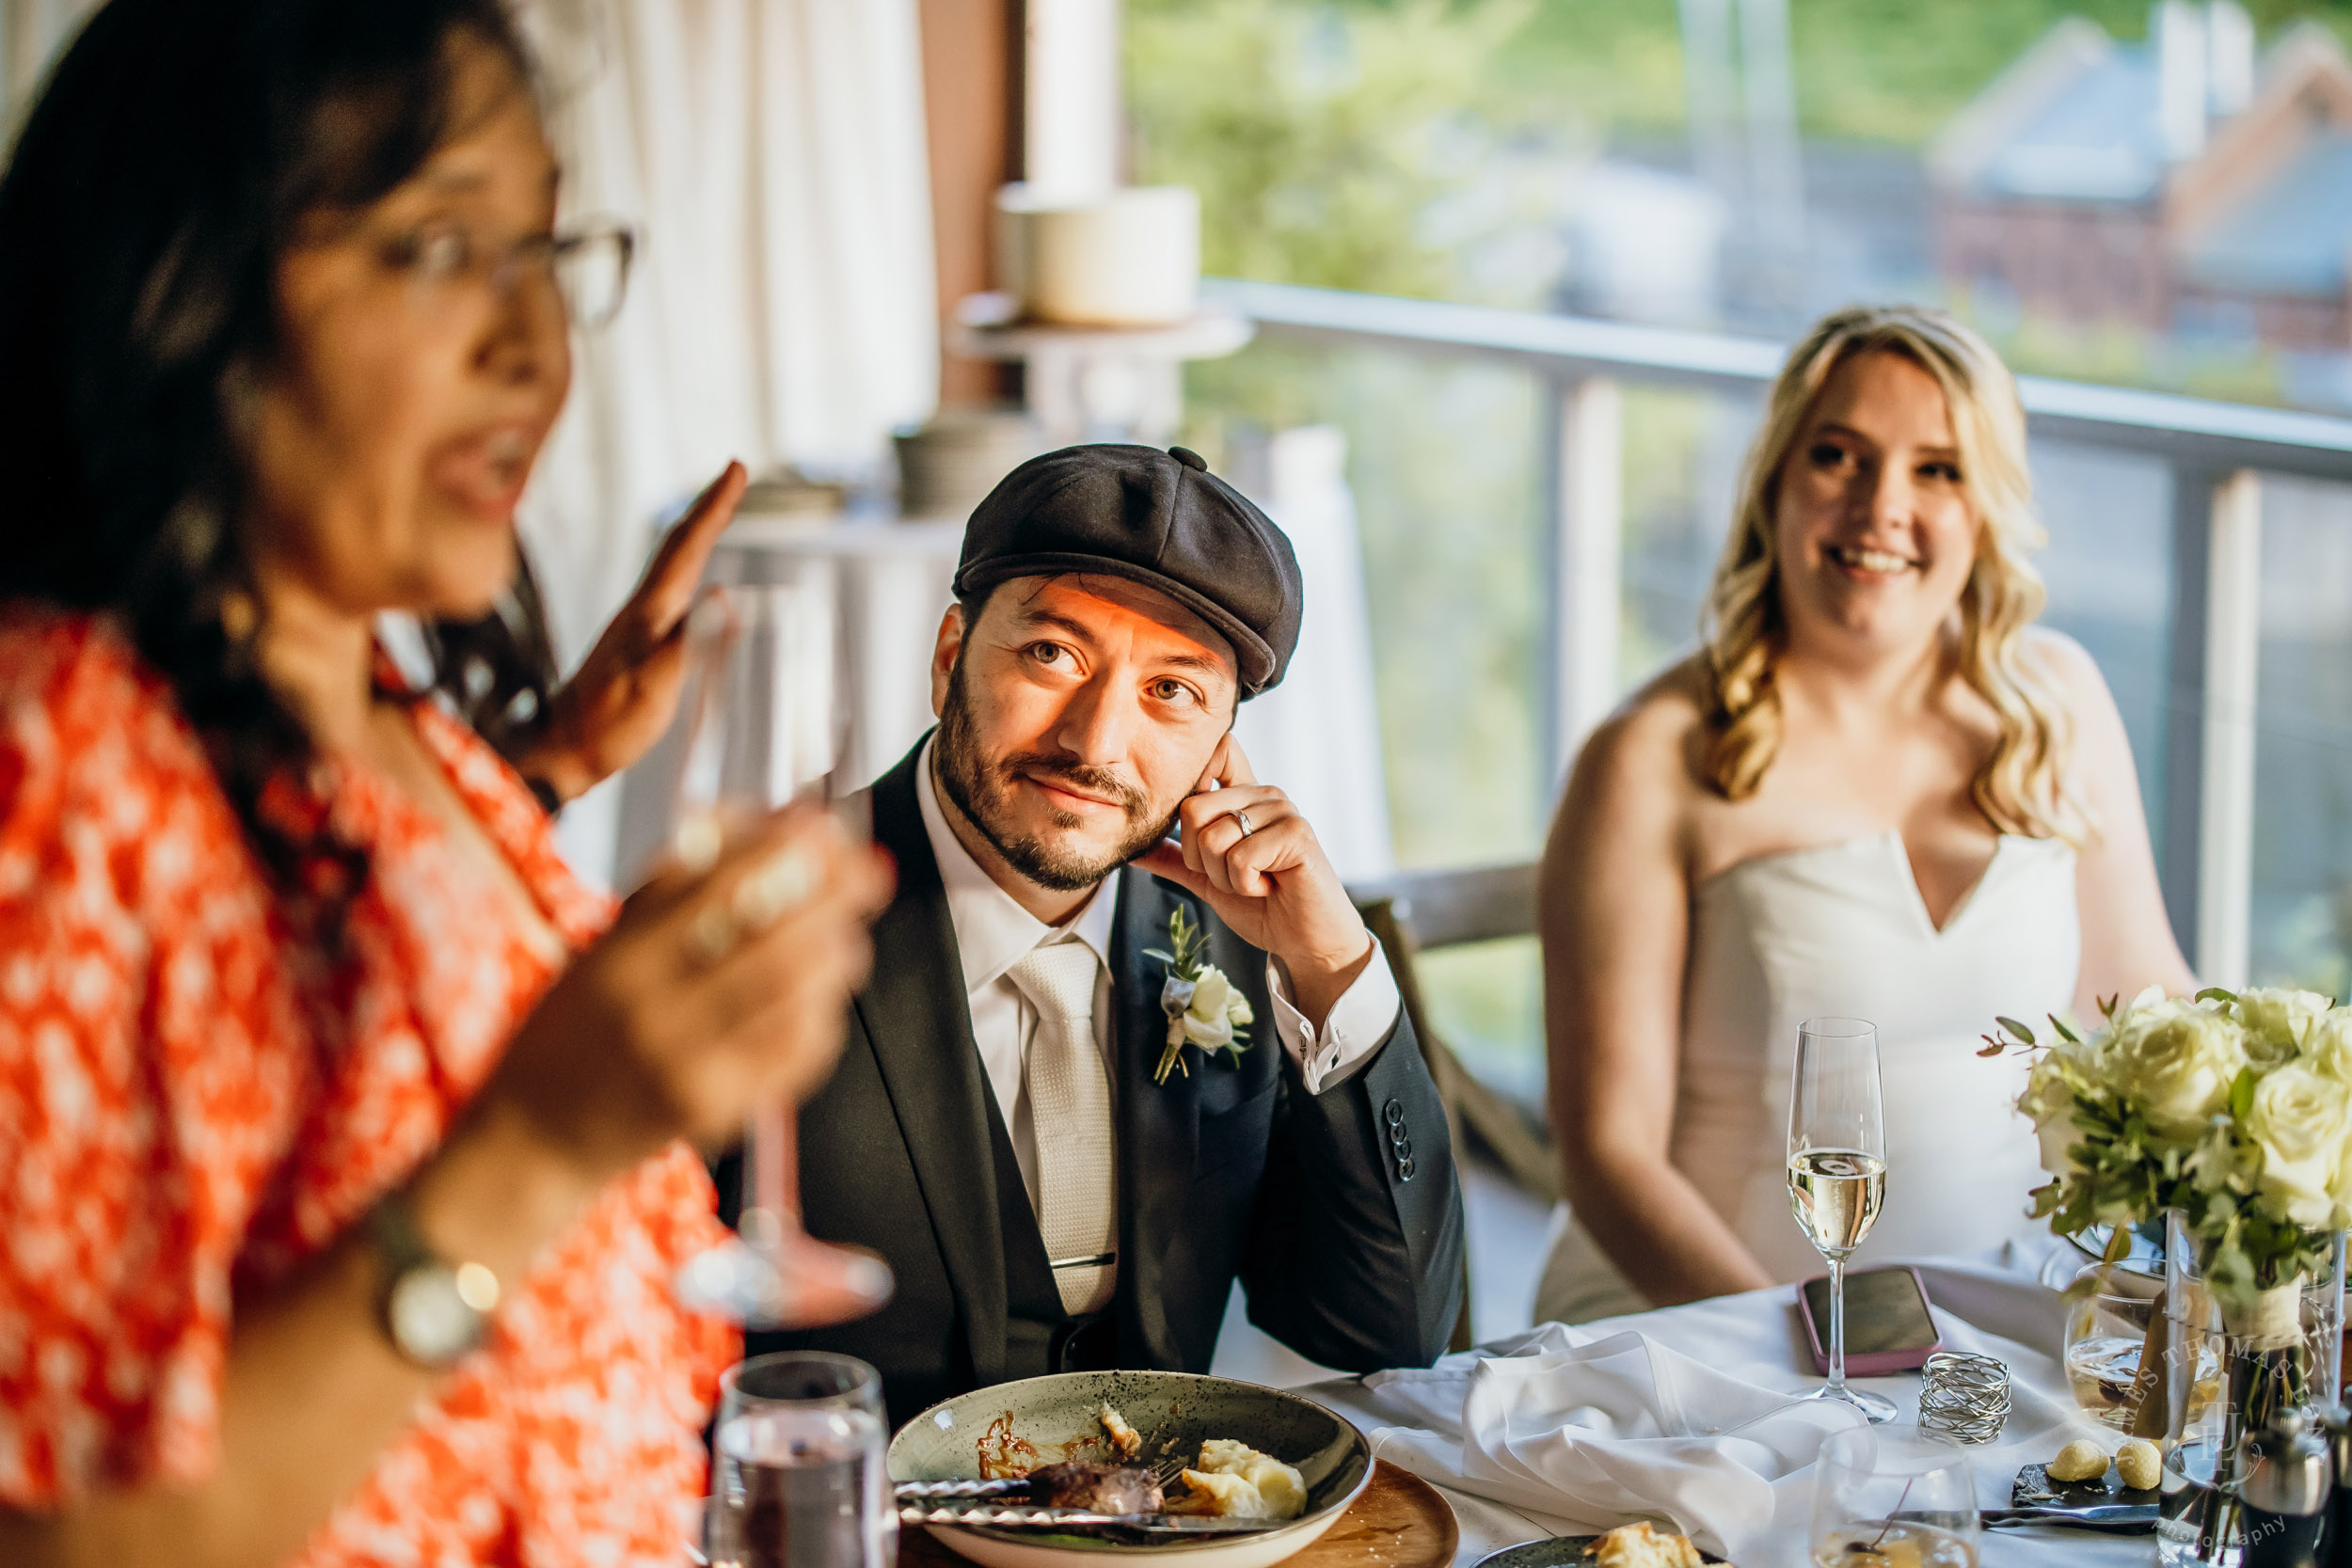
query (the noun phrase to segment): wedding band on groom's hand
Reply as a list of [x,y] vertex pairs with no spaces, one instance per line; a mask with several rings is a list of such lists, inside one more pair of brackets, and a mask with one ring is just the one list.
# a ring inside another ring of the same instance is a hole
[[1255,831],[1245,810],[1236,808],[1232,815],[1240,826],[1244,838],[1251,836]]

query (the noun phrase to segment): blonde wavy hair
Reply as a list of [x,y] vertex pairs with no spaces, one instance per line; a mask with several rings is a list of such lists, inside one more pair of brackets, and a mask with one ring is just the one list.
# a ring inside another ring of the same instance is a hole
[[2010,372],[1982,338],[1944,311],[1914,306],[1848,308],[1823,318],[1792,351],[1773,386],[1761,432],[1745,460],[1733,528],[1711,583],[1700,626],[1709,732],[1702,764],[1708,781],[1728,800],[1753,795],[1777,755],[1784,721],[1774,676],[1788,640],[1774,527],[1783,469],[1825,384],[1839,366],[1865,353],[1898,353],[1932,375],[1944,392],[1957,445],[1963,494],[1979,526],[1973,569],[1960,599],[1959,675],[1994,709],[1998,740],[1970,786],[1973,800],[1997,831],[2029,836],[2077,839],[2090,826],[2059,776],[2072,727],[2056,689],[2023,657],[2023,633],[2045,605],[2046,590],[2027,558],[2047,537],[2032,511],[2024,415]]

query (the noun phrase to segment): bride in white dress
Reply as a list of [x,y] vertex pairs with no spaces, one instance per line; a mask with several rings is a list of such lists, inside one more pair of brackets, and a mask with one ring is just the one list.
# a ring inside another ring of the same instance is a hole
[[1980,338],[1941,311],[1854,309],[1825,318],[1792,353],[1773,390],[1710,598],[1703,649],[1649,685],[1592,736],[1576,765],[1546,849],[1540,896],[1552,1117],[1567,1187],[1535,1315],[1572,1322],[1807,1277],[1823,1267],[1790,1218],[1785,1175],[1788,1096],[1798,1023],[1814,1015],[1866,1017],[1879,1026],[1888,1161],[1885,1208],[1857,1258],[1974,1251],[2027,1232],[2026,1193],[2042,1181],[2031,1126],[2012,1109],[2024,1065],[1974,1054],[1994,1015],[2090,1014],[2097,995],[2194,987],[2165,917],[2126,734],[2096,666],[2073,641],[2032,625],[2043,594],[2026,558],[2042,538],[2030,510],[2023,418],[2010,374]]

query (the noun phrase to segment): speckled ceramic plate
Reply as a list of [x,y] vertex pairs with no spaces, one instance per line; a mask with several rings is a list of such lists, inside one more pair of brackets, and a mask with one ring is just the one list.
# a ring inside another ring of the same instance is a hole
[[1072,1568],[1071,1554],[1177,1557],[1186,1568],[1269,1568],[1323,1536],[1365,1486],[1373,1472],[1369,1445],[1351,1423],[1322,1406],[1286,1392],[1240,1382],[1187,1373],[1131,1370],[1060,1374],[999,1385],[942,1402],[914,1418],[896,1434],[888,1452],[888,1468],[894,1481],[978,1479],[985,1460],[1015,1463],[1025,1468],[1069,1459],[1110,1458],[1096,1413],[1105,1402],[1120,1412],[1145,1439],[1144,1464],[1168,1456],[1194,1457],[1206,1438],[1236,1438],[1298,1469],[1309,1490],[1305,1514],[1281,1528],[1228,1538],[1133,1545],[1091,1536],[971,1527],[930,1527],[934,1538],[984,1568]]

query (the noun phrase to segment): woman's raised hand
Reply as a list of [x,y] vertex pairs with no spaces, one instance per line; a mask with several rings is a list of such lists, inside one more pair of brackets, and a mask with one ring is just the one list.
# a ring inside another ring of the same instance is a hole
[[548,784],[565,802],[640,759],[669,728],[685,681],[685,618],[716,543],[735,515],[749,480],[741,463],[729,462],[671,530],[631,596],[608,625],[578,672],[550,698],[546,723],[515,760],[520,772]]
[[743,824],[699,871],[674,854],[628,902],[611,932],[577,959],[518,1030],[492,1089],[532,1118],[565,1153],[599,1175],[616,1173],[675,1136],[714,1147],[738,1135],[747,1112],[779,1098],[797,1104],[824,1081],[841,1046],[850,998],[864,982],[872,958],[867,925],[889,899],[895,879],[886,855],[851,838],[824,808],[803,802]]

